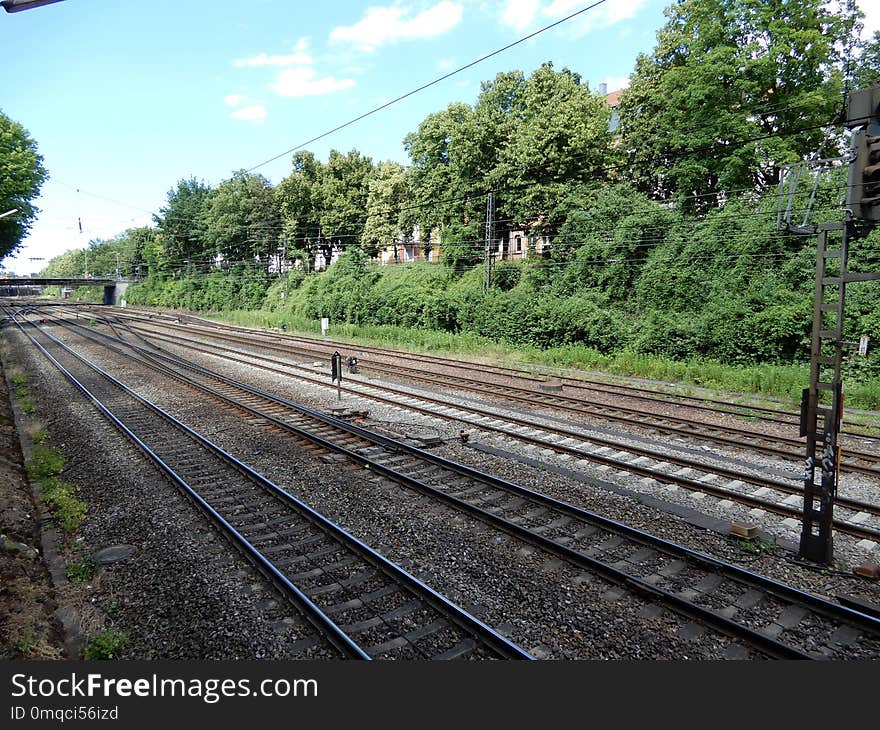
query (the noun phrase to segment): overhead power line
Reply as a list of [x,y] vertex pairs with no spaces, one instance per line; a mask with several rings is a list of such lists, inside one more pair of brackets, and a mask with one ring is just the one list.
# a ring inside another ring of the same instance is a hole
[[603,4],[609,0],[598,0],[590,5],[500,48],[412,90],[335,127],[245,170],[244,173],[250,173],[293,152],[322,139],[338,131],[347,127],[441,82],[501,53],[591,10]]

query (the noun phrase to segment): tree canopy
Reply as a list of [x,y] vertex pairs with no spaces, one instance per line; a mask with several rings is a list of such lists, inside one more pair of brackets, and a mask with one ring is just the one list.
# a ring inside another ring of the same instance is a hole
[[628,160],[626,175],[642,190],[661,199],[671,199],[698,210],[717,205],[723,194],[745,189],[764,190],[778,182],[780,166],[812,156],[825,157],[836,150],[836,139],[826,131],[840,107],[844,64],[855,19],[844,4],[822,0],[682,0],[666,9],[667,23],[659,30],[653,54],[639,56],[629,87],[619,98],[620,129]]
[[30,229],[39,211],[33,203],[48,175],[43,165],[43,158],[37,151],[37,145],[25,129],[0,111],[0,214],[18,209],[15,213],[0,218],[0,259],[17,250]]

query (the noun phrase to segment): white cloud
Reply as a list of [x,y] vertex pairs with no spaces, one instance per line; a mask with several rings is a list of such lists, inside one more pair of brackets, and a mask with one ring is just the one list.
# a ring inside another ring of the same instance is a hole
[[525,30],[532,22],[539,8],[540,4],[539,0],[506,0],[501,15],[500,22],[504,25],[511,27],[519,31]]
[[235,119],[257,123],[262,123],[267,118],[267,111],[266,107],[258,104],[243,107],[232,112],[230,116]]
[[[552,0],[545,2],[538,0],[506,0],[501,8],[500,23],[520,31],[534,25],[539,16],[545,21],[557,21],[585,7],[585,0]],[[588,10],[572,20],[571,24],[564,27],[567,34],[573,37],[579,37],[596,28],[604,28],[634,17],[648,0],[611,0],[608,2]]]
[[398,41],[434,37],[446,33],[461,21],[463,13],[463,5],[449,0],[442,0],[438,4],[411,17],[411,9],[403,6],[377,7],[369,8],[364,18],[351,26],[342,26],[332,29],[330,36],[331,41],[353,43],[356,48],[370,53],[385,44]]
[[270,88],[281,96],[294,97],[317,96],[338,92],[354,87],[357,83],[352,79],[337,79],[331,76],[318,78],[313,68],[302,67],[283,70]]
[[286,55],[271,55],[264,53],[248,58],[234,60],[232,65],[238,68],[253,67],[303,65],[310,65],[314,62],[311,55],[307,53],[308,43],[308,38],[301,38],[296,44],[293,49],[293,53]]
[[244,101],[244,97],[240,95],[236,94],[230,94],[224,97],[224,103],[230,106],[237,106]]

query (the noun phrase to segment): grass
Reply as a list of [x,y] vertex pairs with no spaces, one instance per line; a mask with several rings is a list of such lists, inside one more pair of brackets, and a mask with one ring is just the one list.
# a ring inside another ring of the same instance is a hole
[[78,561],[67,565],[65,572],[67,578],[73,582],[78,583],[84,583],[90,581],[97,575],[99,566],[89,554]]
[[736,539],[735,542],[738,548],[744,552],[755,555],[768,554],[775,552],[777,548],[777,541],[775,537],[769,541],[758,538],[750,540]]
[[29,391],[27,387],[27,379],[25,375],[19,372],[15,372],[10,375],[10,381],[14,387],[14,394],[19,401],[19,407],[22,412],[32,415],[36,412],[36,406],[29,397]]
[[46,443],[49,438],[49,434],[47,430],[42,428],[32,433],[31,439],[34,444],[42,445]]
[[54,477],[62,472],[64,465],[64,459],[59,449],[42,444],[36,444],[31,451],[30,457],[26,464],[26,470],[28,475],[33,479],[40,481]]
[[36,640],[31,632],[27,632],[16,641],[13,646],[14,651],[20,656],[25,658],[29,658],[35,650],[37,644]]
[[62,530],[69,535],[73,533],[78,529],[85,517],[88,507],[86,503],[76,497],[77,488],[73,485],[56,479],[51,479],[42,482],[42,497],[52,512]]
[[88,660],[106,660],[119,658],[127,642],[125,635],[111,628],[103,630],[94,636],[85,647],[83,651],[83,659]]
[[28,476],[41,484],[41,498],[49,508],[62,530],[69,536],[78,529],[85,517],[87,510],[87,504],[76,497],[77,487],[57,478],[64,468],[64,457],[58,449],[44,444],[36,444],[31,451],[30,457],[25,465]]

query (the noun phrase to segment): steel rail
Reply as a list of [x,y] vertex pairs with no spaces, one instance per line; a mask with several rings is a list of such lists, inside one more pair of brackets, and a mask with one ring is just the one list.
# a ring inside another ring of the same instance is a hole
[[[722,498],[729,498],[751,507],[763,509],[788,517],[797,518],[802,515],[799,509],[758,497],[744,494],[686,477],[669,475],[652,468],[637,465],[585,451],[581,449],[528,436],[513,430],[482,423],[475,423],[454,414],[439,414],[430,409],[407,403],[403,405],[400,400],[341,386],[344,391],[399,407],[404,406],[409,409],[432,417],[458,421],[472,427],[494,432],[538,446],[592,461],[653,479],[663,483],[672,483],[694,491],[698,491]],[[485,417],[506,421],[526,427],[634,453],[638,455],[710,473],[715,473],[731,479],[796,495],[803,494],[802,487],[717,466],[703,464],[680,457],[676,457],[618,443],[568,430],[458,404],[451,404],[430,396],[405,393],[405,395]],[[880,531],[835,518],[834,528],[859,538],[880,541]],[[880,516],[880,506],[839,496],[835,500],[839,506]],[[327,388],[326,382],[301,374],[283,373]],[[277,372],[281,371],[226,355],[225,359]],[[186,342],[183,346],[206,354],[217,355]],[[248,353],[241,353],[256,359],[270,359]],[[155,339],[166,340],[165,336],[157,335]]]
[[[311,521],[316,523],[350,548],[408,587],[421,598],[467,632],[477,636],[500,656],[512,659],[534,659],[529,654],[512,642],[361,541],[194,430],[46,332],[42,334],[120,389],[169,422],[200,444],[241,471]],[[296,597],[297,603],[301,602],[310,620],[314,619],[316,628],[326,632],[330,641],[347,654],[356,658],[371,659],[368,655],[267,559],[241,535],[189,485],[177,475],[140,439],[117,418],[16,321],[22,331],[66,377],[96,405],[102,413],[106,416],[146,453],[175,483],[181,486],[218,525],[262,567],[270,571],[272,583],[280,582],[288,593]]]
[[[680,435],[695,440],[789,458],[796,454],[790,447],[799,449],[803,446],[800,439],[750,431],[733,426],[697,420],[690,420],[670,414],[651,414],[628,406],[605,404],[592,404],[580,399],[557,393],[540,393],[531,389],[513,385],[498,386],[462,376],[443,375],[444,381],[462,389],[543,408],[554,408],[580,415],[594,416],[609,421],[632,425],[663,433]],[[843,450],[848,459],[841,461],[841,470],[880,478],[880,454],[847,448]],[[389,365],[369,360],[366,364],[359,360],[359,366],[366,370],[433,384],[436,380],[424,374],[424,368],[411,368],[401,364]],[[242,337],[225,336],[212,333],[212,337],[242,344],[257,344]],[[287,353],[292,352],[273,342],[263,342],[259,344],[266,349]],[[853,463],[853,460],[867,462],[876,466]],[[312,350],[302,354],[324,351]],[[729,436],[715,434],[710,431],[715,431]],[[768,443],[754,443],[758,439]],[[150,329],[136,328],[151,333]]]
[[[605,530],[624,534],[627,538],[726,573],[747,584],[760,585],[768,594],[809,607],[815,612],[865,628],[875,633],[880,631],[880,620],[871,616],[817,597],[709,556],[520,486],[450,461],[395,440],[381,435],[211,372],[207,369],[178,359],[177,365],[203,374],[307,414],[347,432],[359,434],[370,441],[396,451],[412,454],[474,479],[520,495],[582,521],[598,525]],[[680,613],[693,616],[730,634],[732,625],[736,627],[735,635],[742,636],[742,626],[632,575],[592,558],[481,508],[392,469],[373,459],[291,425],[270,414],[232,399],[202,384],[190,383],[203,391],[306,439],[328,450],[343,454],[349,459],[389,478],[435,497],[582,566],[593,570],[644,595],[649,595],[677,608]],[[756,630],[747,629],[757,635],[749,638],[774,656],[812,658],[807,653],[768,637]],[[187,382],[185,376],[177,375],[178,379]]]
[[[683,406],[695,409],[749,416],[754,414],[741,412],[742,410],[788,416],[787,421],[769,416],[755,416],[766,420],[793,425],[797,424],[798,415],[785,410],[670,392],[652,390],[635,386],[581,377],[564,376],[551,371],[550,377],[558,379],[568,386],[607,394],[609,388],[633,392],[625,397]],[[354,345],[349,342],[325,339],[317,340],[305,336],[289,334],[279,335],[271,334],[249,328],[214,321],[191,315],[183,316],[207,329],[223,329],[257,337],[273,337],[310,344],[314,351],[322,352],[321,348],[325,343],[332,347],[356,347],[362,352],[368,352],[383,356],[415,360],[420,363],[427,361],[456,367],[465,370],[471,370],[484,374],[487,368],[512,377],[543,383],[547,382],[547,375],[537,374],[526,366],[514,367],[495,364],[487,365],[429,354],[420,354],[389,350],[365,345]],[[873,438],[864,434],[843,430],[849,435],[861,438]],[[717,409],[703,404],[710,403],[728,407],[733,410]],[[674,403],[668,399],[690,401],[690,405]]]

